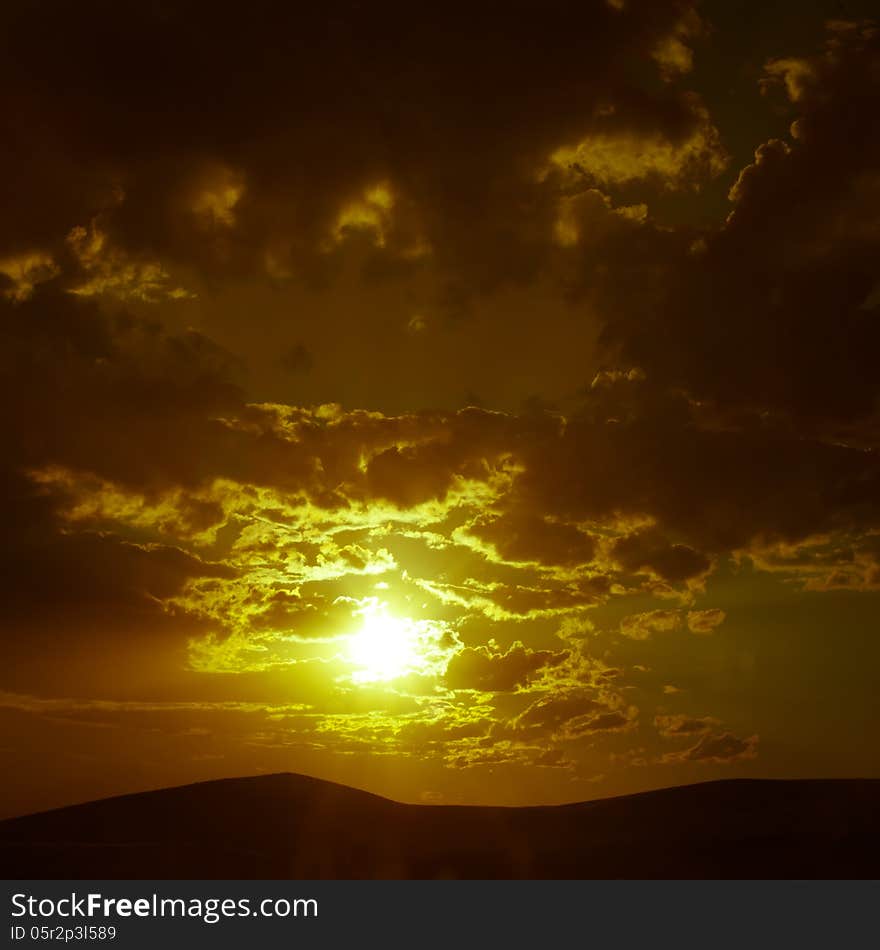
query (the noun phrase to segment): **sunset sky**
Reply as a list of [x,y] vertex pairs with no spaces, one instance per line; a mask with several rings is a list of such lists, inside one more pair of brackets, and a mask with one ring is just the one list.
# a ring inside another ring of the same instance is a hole
[[1,817],[123,792],[233,775],[297,770],[407,801],[516,804],[577,800],[724,777],[880,776],[880,33],[867,2],[649,2],[221,4],[23,1],[7,9],[0,44],[0,376],[3,399],[0,735]]

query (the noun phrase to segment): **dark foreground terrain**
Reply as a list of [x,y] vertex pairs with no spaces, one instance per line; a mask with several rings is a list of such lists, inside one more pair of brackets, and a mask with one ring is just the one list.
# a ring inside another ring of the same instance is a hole
[[399,804],[358,790],[294,774],[223,780],[109,799],[0,822],[0,870],[4,878],[509,878],[880,878],[880,780],[793,781],[738,780],[707,783],[585,803],[551,807],[499,808]]

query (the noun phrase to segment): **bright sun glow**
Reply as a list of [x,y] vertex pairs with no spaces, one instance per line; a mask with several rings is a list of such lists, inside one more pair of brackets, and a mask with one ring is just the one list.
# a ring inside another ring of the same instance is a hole
[[362,669],[352,676],[355,681],[368,682],[394,679],[418,668],[422,661],[417,625],[408,620],[389,615],[383,605],[372,604],[361,612],[363,619],[361,629],[350,637],[348,647],[349,658]]

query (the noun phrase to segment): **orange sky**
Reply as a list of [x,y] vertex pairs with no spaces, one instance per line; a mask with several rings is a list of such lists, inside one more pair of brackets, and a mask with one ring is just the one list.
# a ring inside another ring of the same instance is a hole
[[3,152],[0,156],[0,294],[4,423],[1,718],[4,816],[121,792],[222,776],[290,769],[408,800],[518,804],[582,799],[725,776],[880,776],[874,691],[880,582],[880,465],[877,460],[880,263],[880,35],[859,4],[620,2],[414,7],[341,3],[310,12],[261,1],[230,17],[203,3],[146,4],[136,10],[99,2],[20,5],[0,41]]

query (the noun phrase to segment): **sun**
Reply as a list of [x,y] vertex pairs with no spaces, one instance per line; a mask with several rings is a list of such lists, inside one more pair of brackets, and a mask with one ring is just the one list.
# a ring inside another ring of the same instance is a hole
[[350,636],[348,644],[348,658],[361,669],[351,676],[356,682],[367,682],[392,680],[419,668],[422,664],[418,626],[411,621],[390,615],[383,604],[371,604],[360,611],[363,620],[360,630]]

